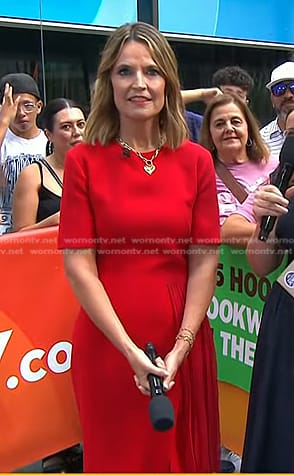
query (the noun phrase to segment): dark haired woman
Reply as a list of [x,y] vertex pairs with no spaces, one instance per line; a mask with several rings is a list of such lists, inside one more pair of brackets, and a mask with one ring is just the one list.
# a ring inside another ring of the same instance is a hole
[[82,135],[85,125],[85,117],[83,112],[77,104],[70,100],[62,98],[58,98],[49,102],[45,108],[42,115],[42,124],[48,140],[47,152],[50,154],[45,159],[28,166],[21,172],[14,190],[13,203],[13,227],[14,231],[35,229],[59,224],[59,218],[60,200],[62,192],[62,187],[65,156],[67,151],[82,140]]
[[[257,122],[245,102],[235,95],[223,94],[212,100],[207,107],[203,120],[200,143],[212,153],[217,173],[216,177],[222,242],[243,247],[247,243],[255,229],[256,223],[253,211],[253,204],[254,194],[260,185],[268,181],[270,173],[278,166],[277,158],[269,156],[269,152],[260,135]],[[243,191],[243,197],[236,193],[236,186]]]

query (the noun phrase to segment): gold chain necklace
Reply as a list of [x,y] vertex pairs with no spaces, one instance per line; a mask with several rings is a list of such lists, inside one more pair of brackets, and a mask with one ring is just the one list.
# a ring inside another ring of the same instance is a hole
[[162,147],[162,140],[160,144],[156,149],[150,159],[148,159],[142,155],[143,154],[132,147],[122,139],[118,138],[117,140],[122,147],[128,149],[126,150],[132,151],[144,162],[144,166],[143,168],[146,173],[150,175],[156,170],[156,166],[153,162],[157,157]]

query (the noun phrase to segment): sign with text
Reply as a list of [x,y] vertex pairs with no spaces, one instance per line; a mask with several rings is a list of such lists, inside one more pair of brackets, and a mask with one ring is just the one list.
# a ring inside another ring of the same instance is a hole
[[285,262],[269,276],[259,277],[252,271],[247,261],[244,249],[232,248],[228,246],[221,246],[220,261],[217,274],[217,288],[211,303],[208,314],[214,334],[218,363],[218,376],[219,380],[235,385],[249,392],[256,344],[264,303],[273,283],[280,274],[285,266]]
[[[78,313],[79,306],[64,276],[61,251],[57,250],[57,228],[53,227],[37,231],[16,233],[0,237],[0,266],[2,274],[0,290],[0,413],[1,421],[0,444],[0,472],[10,472],[81,441],[79,421],[70,375],[72,347],[71,338],[74,322]],[[259,278],[250,270],[243,251],[222,246],[216,292],[209,309],[209,316],[214,332],[218,360],[219,380],[248,391],[249,387],[257,335],[259,328],[263,304],[270,289],[274,276]],[[234,441],[240,437],[231,437],[225,429],[231,421],[227,417],[222,419],[222,433],[229,435],[222,438],[224,443],[229,442],[234,449]],[[221,415],[226,413],[225,406],[232,392],[221,386]]]
[[41,231],[12,234],[0,237],[0,266],[2,274],[0,292],[0,412],[1,421],[0,442],[0,472],[9,472],[80,441],[81,437],[77,411],[72,387],[70,371],[72,346],[71,341],[72,328],[79,307],[64,276],[61,253],[56,249],[57,241],[56,228]]

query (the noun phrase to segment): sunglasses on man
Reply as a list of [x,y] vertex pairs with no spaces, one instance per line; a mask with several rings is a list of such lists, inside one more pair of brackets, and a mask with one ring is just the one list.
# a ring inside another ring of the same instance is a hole
[[274,96],[277,97],[284,95],[286,92],[288,88],[293,95],[294,95],[294,81],[292,81],[287,83],[283,82],[278,83],[272,86],[271,87],[271,91]]

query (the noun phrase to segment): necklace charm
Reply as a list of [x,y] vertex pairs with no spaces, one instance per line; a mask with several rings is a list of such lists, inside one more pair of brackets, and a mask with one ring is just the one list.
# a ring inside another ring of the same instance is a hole
[[156,169],[156,168],[154,164],[153,163],[149,165],[148,166],[147,164],[143,166],[145,167],[143,167],[145,172],[149,174],[150,176]]
[[143,156],[142,153],[136,150],[120,138],[117,139],[117,140],[123,148],[133,152],[144,162],[143,170],[149,175],[152,175],[156,169],[156,167],[153,162],[157,157],[160,151],[162,146],[162,141],[161,143],[156,149],[153,154],[149,159]]

